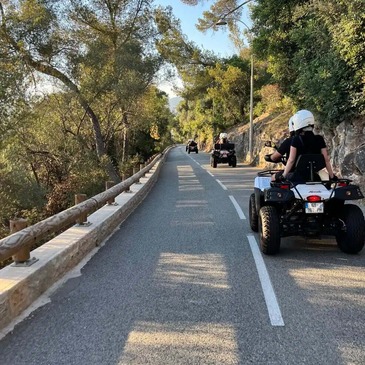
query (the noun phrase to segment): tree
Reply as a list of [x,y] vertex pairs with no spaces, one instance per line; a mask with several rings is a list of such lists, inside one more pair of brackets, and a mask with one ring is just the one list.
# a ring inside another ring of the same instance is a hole
[[323,124],[333,126],[346,119],[364,113],[364,69],[363,65],[364,45],[363,37],[365,25],[362,15],[363,1],[357,0],[352,2],[328,0],[306,1],[295,0],[270,2],[266,0],[258,0],[252,12],[255,36],[254,43],[255,53],[264,58],[269,60],[269,70],[285,94],[291,96],[299,108],[307,108],[316,113]]
[[[158,57],[149,55],[148,48],[151,44],[152,28],[151,19],[148,15],[148,1],[137,0],[123,1],[94,1],[87,4],[78,0],[71,0],[69,4],[59,1],[48,1],[36,2],[32,0],[26,0],[20,3],[15,2],[6,6],[0,1],[1,23],[0,41],[2,47],[9,54],[13,54],[25,64],[31,72],[37,72],[56,79],[75,95],[85,113],[91,121],[94,132],[96,153],[99,159],[106,161],[106,167],[110,178],[115,181],[121,180],[109,156],[101,121],[105,117],[94,110],[94,101],[102,95],[112,92],[119,98],[126,94],[125,88],[130,80],[141,83],[145,87],[152,82],[153,75],[159,65]],[[124,60],[131,52],[135,57],[134,64],[146,66],[149,62],[150,68],[139,74],[128,72]]]

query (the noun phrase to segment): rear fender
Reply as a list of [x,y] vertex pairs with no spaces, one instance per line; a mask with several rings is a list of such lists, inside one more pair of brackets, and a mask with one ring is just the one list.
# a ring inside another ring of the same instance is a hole
[[264,202],[267,203],[275,203],[288,202],[294,199],[294,192],[288,189],[283,189],[276,187],[271,187],[273,188],[265,189],[264,194]]
[[355,185],[348,185],[348,186],[336,188],[334,191],[334,195],[332,196],[336,199],[341,200],[354,200],[363,199],[364,197],[359,187]]

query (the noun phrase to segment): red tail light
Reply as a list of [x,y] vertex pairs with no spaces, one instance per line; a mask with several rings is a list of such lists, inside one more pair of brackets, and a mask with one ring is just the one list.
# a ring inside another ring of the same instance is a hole
[[290,185],[288,184],[281,184],[280,187],[282,189],[290,189]]
[[342,187],[344,187],[348,185],[346,182],[339,182],[337,185],[337,186]]
[[314,195],[310,196],[308,196],[307,199],[309,202],[318,202],[322,200],[320,196]]

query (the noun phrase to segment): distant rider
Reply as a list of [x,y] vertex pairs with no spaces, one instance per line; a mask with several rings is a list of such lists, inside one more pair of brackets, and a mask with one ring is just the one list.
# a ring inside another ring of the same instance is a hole
[[221,134],[220,132],[219,138],[216,142],[216,144],[222,144],[229,143],[228,138],[228,134],[224,132],[222,132]]

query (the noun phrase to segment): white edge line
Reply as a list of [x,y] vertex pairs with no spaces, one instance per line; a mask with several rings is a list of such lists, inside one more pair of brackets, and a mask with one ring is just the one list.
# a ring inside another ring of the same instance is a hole
[[247,235],[256,266],[261,284],[264,296],[270,319],[271,325],[274,326],[285,326],[282,316],[278,302],[265,264],[255,238],[253,235]]
[[233,196],[230,195],[229,197],[235,208],[238,214],[240,219],[243,220],[247,218],[245,216],[239,205]]
[[215,176],[209,171],[206,172],[213,177]]
[[227,190],[227,188],[220,180],[216,179],[216,180],[221,186],[224,190]]

